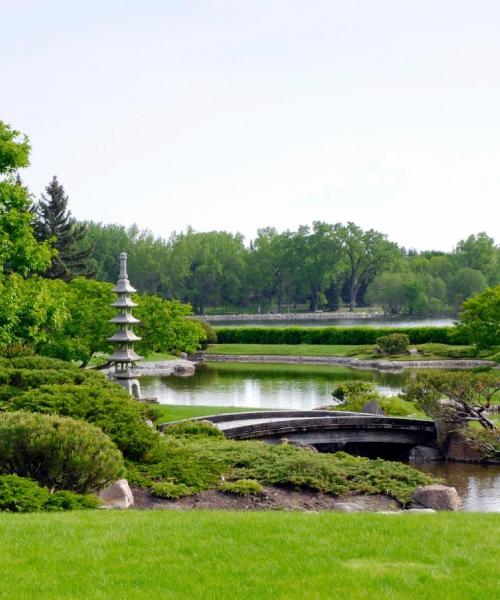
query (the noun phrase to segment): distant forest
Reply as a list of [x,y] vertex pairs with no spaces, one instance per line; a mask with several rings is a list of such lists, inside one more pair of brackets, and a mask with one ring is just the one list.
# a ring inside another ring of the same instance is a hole
[[256,237],[246,246],[242,235],[223,231],[174,233],[166,241],[138,228],[85,222],[86,235],[82,243],[91,248],[86,269],[99,280],[116,281],[118,273],[117,255],[121,251],[128,252],[130,278],[141,291],[190,303],[198,315],[215,308],[220,312],[249,311],[278,312],[304,306],[311,310],[381,306],[390,314],[416,315],[456,311],[465,299],[489,286],[500,283],[500,247],[483,232],[459,242],[453,252],[407,250],[388,240],[384,234],[373,230],[364,231],[353,223],[335,225],[319,222],[290,231],[279,232],[273,228],[262,228]]
[[118,254],[124,250],[128,253],[130,278],[141,292],[190,303],[197,314],[209,312],[277,312],[301,309],[315,310],[380,306],[389,314],[414,315],[456,312],[464,300],[487,287],[500,283],[500,247],[486,233],[478,233],[458,242],[453,252],[419,251],[400,247],[380,231],[362,229],[353,223],[331,224],[320,222],[281,232],[271,227],[261,228],[247,246],[242,235],[223,231],[197,232],[189,228],[186,232],[174,233],[166,240],[133,226],[128,228],[118,224],[80,223],[71,217],[64,189],[55,176],[33,209],[36,214],[35,229],[39,241],[50,240],[59,250],[45,276],[69,280],[78,274],[113,283],[118,277]]

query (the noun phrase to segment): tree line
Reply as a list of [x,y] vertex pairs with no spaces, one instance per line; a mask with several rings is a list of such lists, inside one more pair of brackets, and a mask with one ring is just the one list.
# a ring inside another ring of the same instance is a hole
[[164,240],[134,226],[127,228],[121,225],[87,222],[85,243],[91,248],[87,268],[101,281],[116,281],[117,273],[116,256],[121,249],[128,252],[131,278],[141,290],[168,298],[177,298],[192,305],[196,313],[201,314],[210,309],[225,312],[244,311],[281,312],[291,307],[334,310],[342,307],[381,306],[390,314],[414,315],[454,311],[470,296],[500,282],[500,248],[485,232],[470,236],[459,242],[453,252],[419,251],[399,247],[382,233],[374,230],[364,230],[353,223],[331,224],[320,222],[281,232],[271,227],[260,229],[256,237],[247,246],[242,235],[223,231],[199,232],[192,230],[174,234]]

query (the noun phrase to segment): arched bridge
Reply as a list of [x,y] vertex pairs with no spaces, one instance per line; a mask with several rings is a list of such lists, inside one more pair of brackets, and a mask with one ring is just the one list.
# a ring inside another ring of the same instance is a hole
[[[195,418],[189,421],[210,421],[224,433],[227,438],[241,440],[255,439],[278,444],[284,437],[290,442],[313,445],[321,450],[330,451],[342,449],[376,448],[385,445],[407,449],[417,445],[432,445],[436,439],[435,423],[430,420],[391,417],[361,413],[352,413],[341,411],[266,411],[225,414]],[[159,426],[164,429],[173,423]]]

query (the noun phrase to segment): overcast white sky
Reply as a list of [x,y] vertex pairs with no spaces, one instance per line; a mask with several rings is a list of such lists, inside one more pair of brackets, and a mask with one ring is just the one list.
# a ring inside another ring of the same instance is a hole
[[260,226],[273,225],[283,230],[316,220],[334,222],[351,220],[365,228],[377,228],[405,247],[451,249],[459,239],[481,230],[500,238],[500,0],[207,0],[81,1],[0,0],[0,118],[31,136],[33,165],[22,176],[37,197],[54,173],[69,192],[72,212],[79,218],[138,225],[164,237],[191,224],[197,230],[225,229],[253,237]]

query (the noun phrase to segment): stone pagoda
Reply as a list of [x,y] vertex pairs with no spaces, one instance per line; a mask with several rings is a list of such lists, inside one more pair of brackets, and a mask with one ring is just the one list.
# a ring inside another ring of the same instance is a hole
[[120,253],[120,270],[118,282],[113,289],[117,297],[112,306],[117,309],[117,315],[109,321],[117,326],[116,333],[107,340],[117,346],[114,353],[109,357],[109,361],[113,361],[115,366],[113,377],[121,385],[135,398],[141,398],[141,391],[137,373],[135,370],[136,362],[143,359],[134,350],[134,343],[142,339],[133,332],[133,325],[141,322],[132,315],[132,308],[138,305],[131,300],[131,294],[137,291],[129,283],[127,271],[127,253]]

